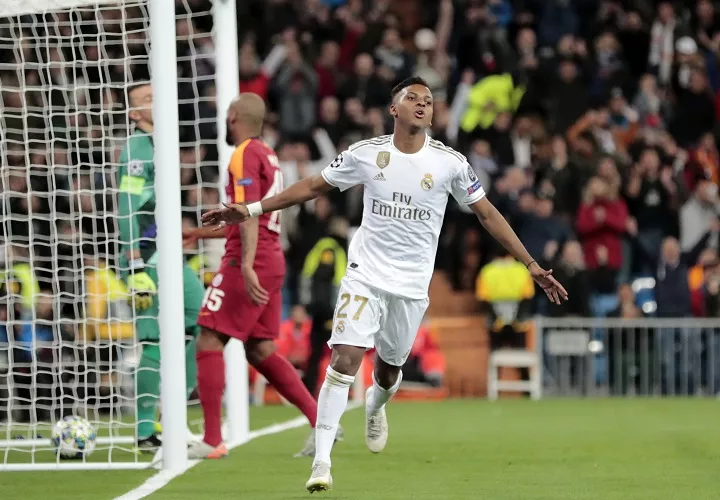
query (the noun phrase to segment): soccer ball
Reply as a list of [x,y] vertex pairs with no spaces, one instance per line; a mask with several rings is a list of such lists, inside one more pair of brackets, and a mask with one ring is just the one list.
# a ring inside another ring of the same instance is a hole
[[55,424],[52,431],[51,441],[59,456],[64,459],[79,459],[89,456],[92,452],[96,443],[97,434],[95,429],[87,419],[76,416],[66,416]]

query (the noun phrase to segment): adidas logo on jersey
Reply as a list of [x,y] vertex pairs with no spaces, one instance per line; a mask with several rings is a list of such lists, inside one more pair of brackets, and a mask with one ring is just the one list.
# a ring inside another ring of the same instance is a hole
[[381,181],[385,181],[386,180],[382,172],[381,172],[374,177],[373,176],[373,180]]

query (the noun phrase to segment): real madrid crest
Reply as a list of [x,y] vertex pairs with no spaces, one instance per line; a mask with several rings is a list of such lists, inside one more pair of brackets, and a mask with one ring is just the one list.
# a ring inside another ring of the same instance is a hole
[[421,181],[421,186],[423,190],[427,191],[431,190],[434,186],[434,181],[432,178],[432,174],[426,173]]
[[345,329],[345,326],[344,321],[341,320],[337,322],[336,327],[336,331],[339,333],[343,333]]
[[390,161],[390,152],[386,151],[382,151],[378,153],[376,160],[376,165],[381,169],[382,169],[388,166]]

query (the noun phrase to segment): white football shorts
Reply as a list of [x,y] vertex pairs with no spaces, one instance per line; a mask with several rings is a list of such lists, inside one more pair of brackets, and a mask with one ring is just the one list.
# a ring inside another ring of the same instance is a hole
[[370,349],[375,347],[380,358],[387,363],[394,366],[402,366],[409,355],[429,303],[429,299],[410,299],[394,295],[345,276],[342,281],[334,316],[332,333],[328,345],[349,345]]

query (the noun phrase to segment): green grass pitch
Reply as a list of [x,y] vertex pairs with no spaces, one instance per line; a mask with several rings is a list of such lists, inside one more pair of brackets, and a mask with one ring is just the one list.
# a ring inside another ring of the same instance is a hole
[[[303,487],[309,475],[310,460],[291,458],[306,437],[307,427],[261,438],[232,451],[228,459],[201,463],[149,498],[160,500],[204,499],[283,500],[324,497],[334,500],[445,500],[464,499],[523,500],[712,500],[720,498],[720,401],[707,399],[635,400],[606,399],[592,400],[503,401],[496,403],[469,400],[434,403],[394,403],[389,406],[390,439],[386,451],[374,456],[364,447],[362,410],[354,410],[343,417],[347,440],[337,445],[333,456],[334,491],[310,496]],[[148,471],[110,471],[106,472],[70,472],[4,473],[0,479],[2,498],[87,500],[111,499],[139,485],[153,473]],[[281,407],[253,408],[252,421],[255,428],[296,416],[294,409]]]

